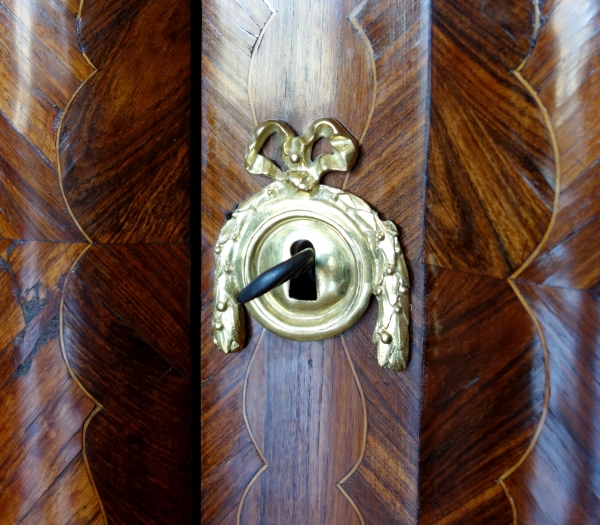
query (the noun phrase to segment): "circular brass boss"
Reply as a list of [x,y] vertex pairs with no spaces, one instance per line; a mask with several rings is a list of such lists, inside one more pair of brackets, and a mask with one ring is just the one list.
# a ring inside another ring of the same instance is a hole
[[292,244],[304,238],[313,244],[315,251],[316,300],[299,300],[290,296],[290,283],[287,282],[262,296],[247,303],[246,307],[261,325],[284,338],[305,341],[323,339],[343,332],[358,320],[368,305],[373,277],[372,270],[372,258],[368,240],[351,216],[325,201],[308,199],[304,197],[291,198],[287,196],[265,203],[248,223],[239,240],[239,257],[235,269],[236,284],[240,289],[259,275],[280,262],[290,257]]

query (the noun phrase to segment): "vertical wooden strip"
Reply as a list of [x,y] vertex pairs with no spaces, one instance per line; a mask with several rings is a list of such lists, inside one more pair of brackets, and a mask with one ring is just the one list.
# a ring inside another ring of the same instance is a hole
[[[423,523],[463,523],[473,516],[489,514],[494,523],[512,523],[512,507],[496,480],[510,471],[530,448],[544,410],[546,387],[544,351],[536,329],[527,312],[506,281],[430,267],[427,283],[427,333],[424,345],[424,372],[425,376],[421,438],[421,519]],[[495,510],[489,509],[492,493]]]
[[360,521],[354,508],[336,485],[353,466],[360,457],[364,424],[360,395],[339,337],[311,343],[292,343],[266,332],[256,350],[256,355],[249,373],[247,403],[248,420],[257,444],[269,465],[250,489],[242,510],[240,523],[249,524],[289,522],[296,524],[307,523],[324,524],[338,522],[359,525]]

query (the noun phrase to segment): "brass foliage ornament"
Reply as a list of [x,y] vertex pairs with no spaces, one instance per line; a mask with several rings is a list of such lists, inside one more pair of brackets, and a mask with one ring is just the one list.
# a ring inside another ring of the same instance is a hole
[[[405,369],[408,360],[409,280],[395,225],[389,221],[381,221],[376,213],[361,199],[344,191],[318,183],[322,175],[330,170],[349,171],[358,157],[358,145],[344,126],[333,119],[318,119],[299,137],[283,122],[271,119],[258,125],[247,146],[244,164],[250,173],[270,176],[275,181],[239,205],[220,233],[215,250],[216,255],[212,333],[215,344],[225,353],[240,351],[246,341],[243,307],[235,299],[240,290],[258,275],[288,257],[291,243],[299,239],[308,239],[315,245],[317,301],[302,301],[289,297],[289,283],[285,283],[262,296],[246,303],[248,310],[266,328],[285,338],[303,341],[323,339],[341,333],[357,321],[367,308],[371,293],[376,295],[379,310],[373,337],[380,366],[399,371]],[[266,140],[277,133],[279,153],[287,168],[283,170],[261,153]],[[312,147],[321,137],[330,141],[334,152],[312,159]]]

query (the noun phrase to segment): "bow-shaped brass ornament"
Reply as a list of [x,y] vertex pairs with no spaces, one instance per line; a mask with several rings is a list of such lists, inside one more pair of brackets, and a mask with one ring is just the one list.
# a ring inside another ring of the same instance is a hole
[[[301,238],[311,239],[315,244],[318,296],[316,301],[300,301],[289,297],[287,283],[247,303],[247,308],[263,326],[283,337],[303,341],[330,337],[347,329],[362,315],[373,292],[377,297],[379,309],[373,340],[376,344],[379,365],[399,371],[406,367],[408,358],[409,284],[405,261],[399,244],[395,225],[389,221],[381,221],[376,213],[361,199],[342,190],[319,184],[322,175],[331,170],[346,171],[352,168],[358,156],[358,144],[340,123],[332,119],[319,119],[311,124],[304,134],[298,137],[283,121],[271,120],[258,124],[246,148],[245,165],[250,173],[271,176],[275,181],[242,203],[223,227],[215,249],[216,258],[212,331],[215,344],[225,353],[240,351],[245,341],[244,312],[235,299],[242,287],[289,254],[289,245]],[[283,171],[261,153],[268,138],[277,133],[279,153],[287,169]],[[321,137],[329,140],[335,152],[312,159],[312,147]]]
[[[259,175],[267,175],[276,180],[287,180],[300,190],[309,191],[315,187],[324,173],[331,170],[346,171],[352,168],[358,156],[358,146],[353,138],[341,124],[331,119],[319,119],[311,124],[303,136],[297,137],[285,123],[275,120],[269,120],[262,123],[257,127],[246,148],[245,163],[247,170],[251,173]],[[289,170],[282,172],[275,164],[260,153],[267,139],[274,133],[278,134],[280,155]],[[321,138],[328,139],[334,150],[334,154],[322,154],[313,161],[311,158],[313,145]]]

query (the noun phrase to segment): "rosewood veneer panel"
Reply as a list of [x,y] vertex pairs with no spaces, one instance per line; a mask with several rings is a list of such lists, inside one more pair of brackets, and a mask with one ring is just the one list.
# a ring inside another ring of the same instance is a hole
[[600,455],[597,444],[600,439],[600,425],[597,415],[600,407],[599,366],[600,297],[598,292],[557,288],[527,284],[518,285],[539,321],[545,335],[549,358],[550,395],[545,423],[537,443],[524,463],[506,482],[515,502],[520,522],[530,524],[590,525],[597,522],[600,511]]
[[[272,6],[258,0],[241,2],[203,2],[203,31],[202,264],[203,337],[202,362],[202,461],[205,468],[202,481],[202,516],[210,523],[281,523],[281,515],[291,524],[337,517],[351,521],[413,523],[417,513],[418,414],[421,374],[418,342],[421,330],[422,287],[419,280],[422,239],[427,110],[426,99],[429,20],[427,2],[339,1],[326,3],[280,2]],[[236,356],[220,356],[211,341],[210,328],[213,247],[227,211],[266,184],[267,180],[250,175],[243,168],[244,147],[257,122],[271,117],[286,121],[300,134],[311,120],[327,116],[338,118],[362,143],[358,163],[349,175],[330,174],[326,183],[344,187],[366,200],[401,229],[400,241],[407,254],[413,275],[413,361],[403,375],[378,368],[371,339],[374,322],[374,308],[342,338],[320,344],[290,342],[264,334],[259,344],[255,330],[247,347]],[[297,469],[290,467],[290,438],[299,446]],[[364,415],[360,392],[364,391],[368,434],[364,440]],[[339,377],[331,376],[332,365],[340,362]],[[325,407],[319,407],[317,391],[328,401]],[[330,444],[342,437],[347,446],[334,447]],[[277,399],[278,392],[290,402],[289,406]],[[250,430],[255,432],[256,449],[252,444]],[[359,442],[365,445],[357,454],[356,447]],[[274,432],[283,439],[268,437]]]
[[[360,459],[366,425],[360,391],[353,375],[353,370],[339,337],[308,343],[291,343],[264,330],[248,370],[246,393],[246,409],[248,424],[258,448],[266,461],[266,469],[252,485],[242,503],[241,523],[276,524],[288,522],[318,524],[342,523],[350,525],[359,525],[361,521],[352,504],[336,486]],[[289,489],[294,490],[292,498]]]
[[595,1],[557,1],[547,1],[537,43],[523,70],[523,75],[528,78],[548,112],[556,139],[556,145],[560,160],[560,185],[553,226],[546,241],[530,266],[519,275],[519,279],[552,286],[587,289],[600,286],[600,220],[599,216],[600,206],[600,94],[598,88],[600,77],[600,36],[597,30],[600,23],[600,4]]
[[400,374],[379,368],[372,346],[370,332],[378,317],[374,299],[362,319],[345,334],[346,343],[355,367],[358,379],[364,394],[367,418],[367,432],[363,458],[353,475],[342,485],[362,512],[365,523],[376,525],[380,523],[414,523],[418,515],[419,442],[418,433],[420,422],[422,387],[423,295],[423,267],[415,264],[410,268],[411,288],[410,363],[407,369]]
[[[96,245],[87,251],[66,284],[63,315],[65,352],[75,375],[100,409],[89,422],[86,435],[86,451],[91,472],[110,523],[189,523],[191,519],[191,403],[188,331],[188,316],[180,314],[187,309],[189,256],[185,247],[173,245],[102,246]],[[131,270],[125,272],[130,264],[136,267],[135,280]],[[164,293],[164,282],[169,282],[169,294]],[[173,325],[181,322],[181,335]],[[140,304],[146,313],[140,316]],[[161,337],[158,344],[155,338],[157,333]]]
[[76,17],[79,9],[79,0],[4,0],[0,12],[0,26],[4,29],[0,33],[0,59],[2,63],[0,74],[0,113],[12,124],[12,139],[17,141],[19,134],[34,147],[39,155],[56,168],[56,131],[62,114],[76,89],[89,76],[93,69],[81,53],[78,42]]
[[423,253],[423,215],[427,141],[429,118],[427,101],[429,81],[430,15],[431,2],[407,0],[399,1],[381,0],[362,2],[355,15],[357,24],[364,30],[366,42],[371,49],[376,81],[371,89],[373,98],[372,113],[361,144],[361,155],[355,167],[347,177],[346,189],[362,198],[377,210],[382,218],[393,221],[399,229],[400,243],[410,266],[416,265]]
[[421,493],[421,524],[440,523],[512,523],[512,506],[498,482],[524,455],[533,437],[543,409],[545,388],[544,354],[539,334],[525,308],[506,281],[429,266],[427,274],[426,329],[424,348],[424,387],[421,432]]
[[[81,452],[60,474],[55,481],[44,494],[21,522],[22,525],[37,525],[41,523],[85,523],[89,525],[104,525],[104,520],[94,492],[90,484],[87,470]],[[72,487],[77,487],[79,498],[72,499]]]
[[99,71],[80,89],[64,119],[60,140],[60,153],[65,194],[76,218],[92,240],[102,243],[180,243],[186,241],[189,233],[189,202],[190,12],[187,2],[167,2],[151,0],[101,2],[92,0],[84,2],[80,27],[80,37],[83,49]]
[[62,198],[55,165],[56,157],[49,160],[40,155],[39,150],[14,129],[13,123],[0,113],[0,237],[7,239],[66,241],[71,242],[84,241],[84,237],[72,221]]
[[[81,428],[93,405],[73,381],[62,358],[59,340],[59,303],[63,277],[82,248],[83,235],[72,221],[62,196],[58,176],[57,133],[72,96],[93,70],[79,49],[77,35],[78,1],[34,0],[7,0],[0,7],[0,235],[0,288],[0,341],[0,399],[2,419],[0,441],[0,521],[7,523],[30,522],[39,512],[41,502],[54,507],[58,504],[50,489],[60,474],[74,465],[82,450]],[[100,508],[86,472],[81,470],[77,478],[64,478],[61,487],[61,522],[75,518],[79,507],[86,504],[89,516],[98,515]]]
[[[243,404],[244,379],[255,348],[263,328],[255,322],[250,323],[246,350],[234,355],[215,354],[210,330],[212,314],[212,308],[204,308],[202,312],[201,367],[201,412],[202,416],[201,435],[201,518],[208,523],[236,523],[239,508],[246,490],[252,480],[264,464],[259,455],[249,433],[245,422]],[[221,417],[224,410],[227,410],[227,418]]]
[[[138,1],[90,2],[46,0],[9,0],[0,5],[0,238],[0,389],[4,422],[0,439],[0,522],[63,523],[74,521],[104,522],[103,513],[82,456],[82,426],[95,405],[73,379],[61,355],[61,313],[79,302],[90,307],[80,289],[63,290],[66,275],[86,246],[76,241],[90,240],[71,216],[69,188],[74,187],[85,203],[72,196],[75,209],[96,241],[179,243],[187,241],[189,200],[189,7],[185,4]],[[163,404],[155,404],[147,420],[149,449],[144,449],[144,438],[133,444],[140,459],[132,468],[116,461],[116,469],[125,468],[134,488],[148,478],[169,484],[176,494],[167,513],[183,523],[190,520],[189,483],[191,446],[189,404],[190,359],[188,338],[189,258],[187,246],[93,248],[89,271],[79,276],[103,305],[111,305],[114,325],[127,327],[110,335],[111,323],[85,325],[80,318],[67,331],[71,342],[81,336],[88,345],[110,343],[123,335],[134,347],[151,348],[168,367],[154,376],[156,392],[173,375]],[[180,427],[164,442],[184,458],[163,470],[148,457],[159,443],[151,439],[169,417]],[[118,436],[137,419],[130,417],[108,428],[93,420],[88,428],[88,449],[106,462],[114,458],[95,445],[106,435]],[[89,370],[102,369],[102,361],[85,363],[74,358],[71,363],[85,382]],[[161,498],[145,497],[140,508],[160,508]],[[107,486],[107,509],[122,495]],[[132,513],[140,513],[134,497],[126,505]],[[179,469],[176,481],[167,482],[172,468]],[[100,72],[81,51],[88,48]],[[185,407],[178,413],[167,408],[169,403]],[[145,397],[129,399],[144,405]],[[115,441],[104,443],[111,452]],[[97,338],[85,339],[86,330]],[[144,472],[144,461],[153,467]],[[132,373],[124,364],[122,374]],[[101,81],[91,84],[94,74]],[[136,383],[131,374],[126,382]]]
[[[529,447],[511,469],[501,472],[504,459],[491,452],[481,462],[491,462],[490,477],[499,480],[512,506],[512,522],[539,524],[592,523],[598,514],[594,444],[597,438],[592,417],[597,379],[592,358],[598,347],[596,335],[598,301],[594,290],[598,285],[598,176],[597,90],[594,86],[597,66],[599,3],[576,1],[549,1],[529,6],[532,23],[529,51],[513,30],[520,19],[524,29],[529,23],[514,5],[488,2],[479,14],[465,2],[438,2],[434,12],[432,55],[432,125],[427,204],[426,261],[462,271],[456,282],[472,283],[479,278],[469,273],[511,278],[503,286],[510,285],[531,316],[544,351],[543,365],[521,363],[531,375],[513,383],[512,414],[515,425],[498,445],[508,446],[529,436]],[[546,147],[539,127],[522,106],[520,117],[509,110],[497,114],[496,109],[503,106],[502,90],[483,85],[476,96],[464,100],[455,109],[456,116],[485,99],[489,107],[452,121],[452,112],[440,113],[457,95],[435,98],[446,80],[435,76],[439,62],[452,47],[457,45],[474,60],[466,78],[479,71],[510,72],[536,107],[546,132]],[[529,164],[506,164],[503,191],[490,193],[488,201],[503,209],[507,205],[526,221],[520,225],[488,205],[486,217],[475,214],[470,186],[480,192],[489,186],[488,175],[503,164],[491,155],[511,142],[489,142],[485,132],[475,135],[464,155],[456,156],[463,136],[461,132],[483,115],[488,119],[488,130],[510,125],[517,143],[509,149],[510,156],[521,150],[530,158]],[[444,501],[453,506],[451,489],[460,489],[460,477],[444,485],[444,478],[422,467],[423,520],[428,516],[427,506],[442,505],[442,511],[429,511],[434,522],[445,523],[470,519],[492,523],[511,522],[505,511],[489,512],[489,496],[497,487],[450,513],[443,510]],[[427,412],[443,416],[428,397],[429,380],[452,385],[443,379],[444,365],[436,361],[436,345],[425,344],[426,369],[422,457],[426,457]],[[501,26],[517,54],[511,61],[501,46],[488,52],[477,36],[476,23],[483,15]],[[460,415],[461,404],[454,400],[449,425],[454,434],[443,453],[457,458],[466,442],[460,435],[476,417],[471,411]],[[515,192],[523,176],[550,213],[535,214],[534,199],[518,197],[503,201],[503,192]],[[448,210],[464,210],[457,232],[469,239],[459,251],[454,237],[438,226],[448,223]],[[479,467],[461,458],[460,475],[473,474],[471,482],[461,488],[461,495],[477,489]],[[427,341],[439,328],[440,304],[432,304],[427,313]],[[487,320],[467,311],[455,321],[457,326],[480,319],[472,332],[484,334]],[[496,319],[495,329],[517,336],[515,320],[501,319],[495,311],[488,319]],[[544,385],[543,410],[527,421],[520,418],[536,403]],[[453,283],[437,284],[439,290],[428,297],[453,298]],[[538,168],[552,192],[540,192],[541,185],[530,177]],[[502,238],[502,228],[512,244],[494,254],[495,240]],[[490,169],[470,171],[482,152]],[[476,403],[496,403],[496,395],[483,391]],[[515,251],[519,242],[536,229],[537,233]],[[486,287],[479,286],[471,294],[482,298]],[[469,27],[455,34],[453,29],[468,21]],[[492,412],[486,422],[492,426],[499,415]],[[503,356],[516,350],[513,343],[506,345]],[[486,223],[497,221],[501,228],[487,229]],[[451,364],[464,368],[457,355]],[[527,316],[521,314],[519,322],[525,328]],[[428,484],[437,492],[432,497]],[[561,287],[585,288],[580,291]]]
[[536,36],[535,6],[520,1],[475,3],[457,0],[438,0],[433,3],[431,70],[431,127],[429,149],[426,215],[425,261],[432,265],[502,278],[511,275],[530,255],[543,237],[552,215],[556,169],[551,137],[535,99],[514,72],[526,57]]
[[[0,515],[5,523],[27,522],[45,497],[46,505],[54,506],[58,502],[47,493],[64,470],[71,468],[81,451],[83,422],[93,408],[93,404],[71,378],[62,357],[59,339],[59,301],[64,277],[72,263],[84,247],[80,244],[37,242],[2,241],[0,245],[0,291],[2,350],[0,357],[0,444]],[[62,497],[67,500],[62,505],[61,514],[66,521],[75,516],[80,505],[87,504],[90,515],[99,514],[100,508],[86,472],[73,479],[62,483]]]

